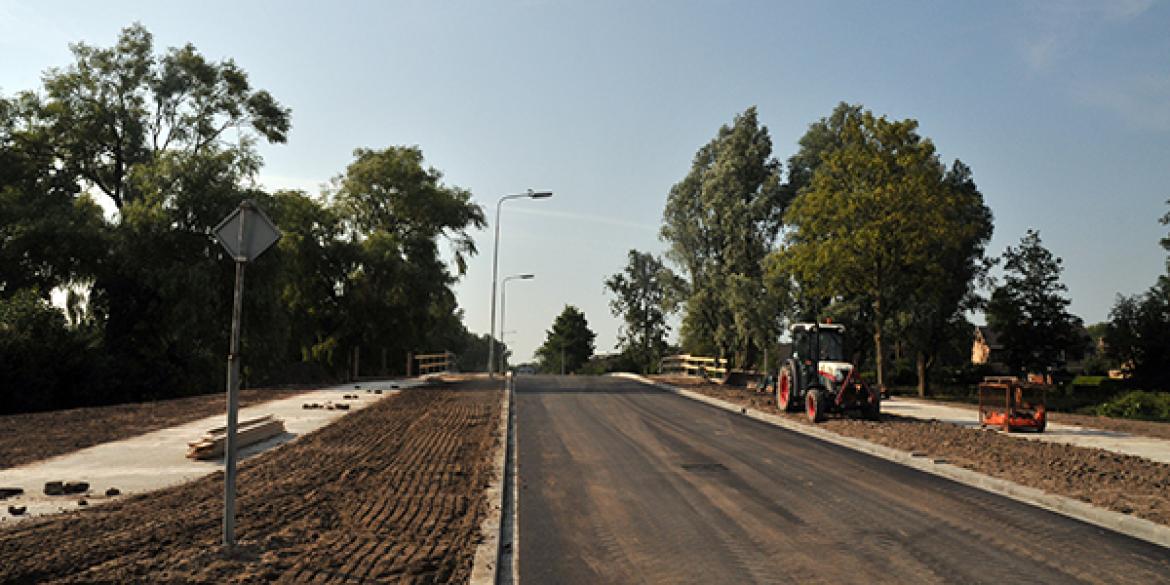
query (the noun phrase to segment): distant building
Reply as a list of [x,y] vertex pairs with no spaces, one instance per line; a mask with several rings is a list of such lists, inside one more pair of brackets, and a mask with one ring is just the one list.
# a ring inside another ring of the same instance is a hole
[[976,327],[972,348],[971,363],[977,365],[1004,366],[1004,347],[998,338],[998,334],[985,326]]

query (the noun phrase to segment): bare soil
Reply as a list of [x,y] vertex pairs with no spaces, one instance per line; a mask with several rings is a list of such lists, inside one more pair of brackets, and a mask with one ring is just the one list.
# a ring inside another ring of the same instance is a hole
[[481,517],[487,507],[483,492],[492,475],[491,461],[501,397],[495,385],[468,381],[456,386],[406,390],[293,442],[244,462],[239,479],[237,534],[240,544],[235,555],[224,555],[221,545],[222,474],[90,509],[25,522],[0,533],[0,582],[173,582],[180,583],[359,582],[466,583],[470,573]]
[[[53,457],[103,443],[123,439],[213,415],[226,412],[225,394],[217,393],[168,400],[0,416],[0,470]],[[241,391],[240,404],[246,406],[304,393],[313,388],[245,389]]]
[[[1170,465],[1102,450],[1055,443],[1023,440],[995,432],[964,428],[953,424],[885,415],[880,422],[833,417],[817,426],[847,436],[859,438],[900,450],[915,453],[1052,493],[1081,500],[1098,506],[1170,526]],[[783,415],[796,422],[811,424],[803,413],[782,413],[776,407],[773,397],[746,389],[716,385],[681,377],[655,377],[660,381],[766,412]]]

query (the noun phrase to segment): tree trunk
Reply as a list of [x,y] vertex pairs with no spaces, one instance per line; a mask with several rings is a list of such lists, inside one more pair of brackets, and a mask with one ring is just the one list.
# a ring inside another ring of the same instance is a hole
[[919,397],[927,397],[930,393],[928,373],[928,362],[924,351],[917,351],[916,365],[918,381],[918,386],[917,388]]
[[886,352],[882,352],[881,337],[881,325],[882,321],[881,306],[881,294],[874,296],[874,350],[877,354],[874,357],[874,363],[878,368],[878,390],[885,394],[886,391]]

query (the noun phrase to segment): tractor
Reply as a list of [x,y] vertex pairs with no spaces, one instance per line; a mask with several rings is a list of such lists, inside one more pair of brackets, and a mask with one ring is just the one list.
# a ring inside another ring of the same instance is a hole
[[795,412],[804,409],[811,422],[820,422],[829,413],[856,413],[867,419],[880,420],[881,395],[877,388],[871,387],[861,379],[859,369],[845,358],[844,337],[845,326],[838,324],[800,323],[790,326],[793,344],[793,355],[781,366],[775,385],[777,405],[782,411]]

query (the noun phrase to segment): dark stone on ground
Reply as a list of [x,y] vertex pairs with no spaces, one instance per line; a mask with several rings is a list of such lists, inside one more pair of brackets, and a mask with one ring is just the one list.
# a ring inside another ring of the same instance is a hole
[[64,484],[63,489],[65,494],[76,494],[83,493],[89,490],[89,482],[80,481],[78,482],[68,482]]

